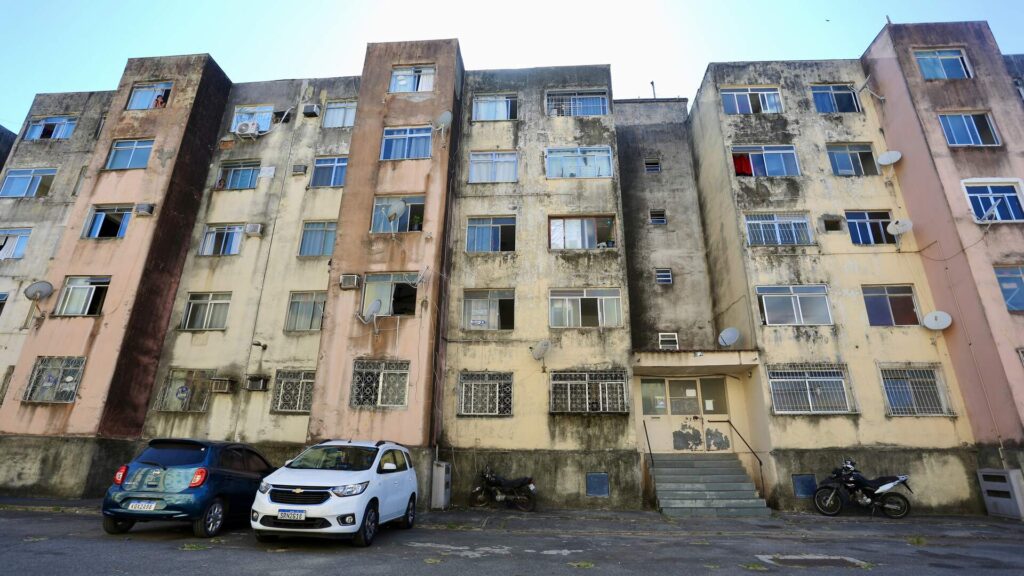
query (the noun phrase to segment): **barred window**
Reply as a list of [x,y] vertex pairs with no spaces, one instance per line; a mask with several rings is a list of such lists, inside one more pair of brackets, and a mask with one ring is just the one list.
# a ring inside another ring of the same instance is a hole
[[551,413],[628,413],[626,374],[621,371],[602,371],[600,372],[553,372],[551,376],[551,386],[550,409]]
[[315,371],[289,370],[278,370],[276,376],[276,383],[271,411],[283,412],[309,413],[311,409]]
[[157,399],[155,406],[155,411],[176,412],[206,412],[210,394],[210,381],[216,375],[214,370],[177,369],[173,367],[169,373],[163,389]]
[[27,402],[52,403],[71,403],[75,401],[77,396],[77,389],[80,384],[85,361],[85,357],[55,357],[41,356],[36,359],[23,400]]
[[588,91],[554,91],[547,94],[546,103],[547,112],[549,116],[585,116],[604,115],[608,114],[608,101],[607,90],[590,90]]
[[805,245],[812,244],[812,237],[806,213],[769,213],[767,214],[749,214],[745,216],[749,245],[754,246],[793,245]]
[[459,378],[459,397],[458,416],[512,416],[512,396],[513,374],[509,372],[462,372]]
[[955,415],[954,411],[949,407],[938,374],[938,368],[934,366],[912,366],[904,368],[886,367],[881,368],[882,382],[886,397],[887,413],[893,416],[947,415]]
[[379,360],[357,359],[354,363],[354,368],[350,404],[354,407],[405,407],[407,403],[407,388],[410,362],[399,360]]
[[844,364],[817,363],[809,364],[768,365],[768,375],[772,398],[773,412],[777,414],[824,413],[852,413],[857,411],[848,384],[847,368]]

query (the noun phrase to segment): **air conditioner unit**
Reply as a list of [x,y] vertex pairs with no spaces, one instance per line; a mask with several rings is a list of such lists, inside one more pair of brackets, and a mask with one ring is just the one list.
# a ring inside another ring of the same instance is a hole
[[303,115],[306,117],[318,117],[320,114],[320,109],[319,105],[315,104],[305,104],[303,110]]
[[292,175],[302,175],[306,174],[307,170],[307,165],[297,164],[292,166]]
[[356,274],[343,274],[340,278],[340,282],[339,282],[341,289],[346,290],[358,289],[360,281],[360,276]]
[[270,377],[265,375],[248,375],[246,383],[246,389],[250,391],[267,391],[269,388]]
[[234,133],[241,137],[246,137],[255,138],[259,136],[259,124],[255,121],[245,121],[237,124]]
[[213,393],[221,393],[230,394],[232,391],[232,380],[228,378],[211,378],[210,383],[210,391]]
[[144,204],[136,204],[134,208],[134,213],[139,216],[153,216],[155,209],[155,204],[150,204],[146,203]]
[[263,230],[263,225],[259,223],[247,223],[244,228],[244,232],[246,236],[253,237],[261,237]]

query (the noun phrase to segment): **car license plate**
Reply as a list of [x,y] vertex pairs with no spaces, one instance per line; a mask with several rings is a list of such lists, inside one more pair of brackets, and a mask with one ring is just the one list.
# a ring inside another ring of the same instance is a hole
[[128,504],[128,510],[148,511],[155,510],[156,506],[156,501],[133,501]]
[[278,511],[278,519],[283,520],[305,520],[305,510],[285,510],[283,509]]

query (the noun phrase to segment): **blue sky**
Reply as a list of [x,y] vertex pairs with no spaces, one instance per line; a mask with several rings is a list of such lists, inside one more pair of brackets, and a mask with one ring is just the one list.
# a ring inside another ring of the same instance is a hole
[[475,1],[403,0],[356,1],[170,0],[145,1],[77,0],[0,0],[0,123],[12,130],[20,129],[35,93],[114,89],[128,57],[210,52],[234,82],[360,74],[366,42],[459,37],[465,63],[469,69],[611,63],[616,98],[650,96],[650,82],[655,80],[658,96],[693,96],[708,61],[857,58],[885,23],[886,14],[896,23],[965,20],[988,20],[1004,53],[1024,53],[1024,6],[1021,0],[856,0],[841,2],[783,0],[675,1],[633,0],[540,2],[532,0]]

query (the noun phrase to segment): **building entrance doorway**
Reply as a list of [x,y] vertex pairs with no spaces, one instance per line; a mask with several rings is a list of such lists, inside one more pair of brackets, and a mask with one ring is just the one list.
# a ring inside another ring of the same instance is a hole
[[725,377],[716,376],[696,378],[641,378],[641,387],[643,419],[651,451],[655,453],[732,451]]

